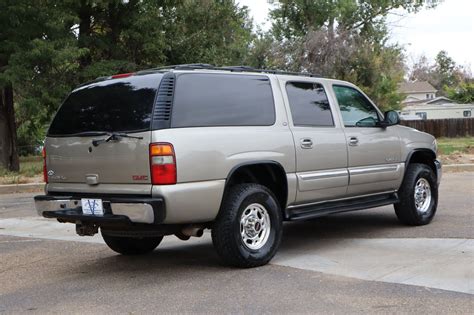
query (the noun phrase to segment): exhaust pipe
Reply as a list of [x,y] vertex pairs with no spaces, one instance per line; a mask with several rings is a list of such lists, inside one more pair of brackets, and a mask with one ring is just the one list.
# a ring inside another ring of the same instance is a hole
[[182,229],[181,232],[184,236],[189,237],[193,236],[194,237],[201,237],[203,236],[204,228],[203,226],[195,225],[189,225]]

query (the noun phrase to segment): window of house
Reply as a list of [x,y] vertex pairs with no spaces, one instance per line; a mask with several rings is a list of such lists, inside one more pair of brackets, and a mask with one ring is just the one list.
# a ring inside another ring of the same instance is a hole
[[472,113],[471,110],[467,110],[463,111],[463,117],[471,117]]
[[328,99],[323,87],[321,84],[309,82],[287,82],[286,87],[293,122],[295,126],[334,126],[333,119]]
[[428,119],[427,118],[427,113],[425,112],[416,112],[415,114],[424,120]]

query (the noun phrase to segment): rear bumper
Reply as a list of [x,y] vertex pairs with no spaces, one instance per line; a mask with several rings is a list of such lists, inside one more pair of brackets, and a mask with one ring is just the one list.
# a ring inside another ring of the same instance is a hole
[[56,218],[61,221],[66,222],[89,222],[99,224],[129,224],[134,223],[155,224],[159,224],[163,222],[166,216],[165,203],[162,198],[145,198],[135,197],[131,198],[123,197],[103,197],[99,196],[93,197],[102,199],[104,208],[104,216],[84,215],[82,212],[80,196],[62,196],[40,195],[34,197],[35,203],[35,207],[39,215],[48,218]]
[[440,184],[440,183],[442,176],[442,163],[440,161],[436,159],[434,162],[436,167],[437,183],[438,187]]

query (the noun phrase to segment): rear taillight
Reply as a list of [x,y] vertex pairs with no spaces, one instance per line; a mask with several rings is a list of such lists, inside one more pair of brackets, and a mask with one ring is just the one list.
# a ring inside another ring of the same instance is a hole
[[46,151],[44,147],[43,148],[42,152],[43,160],[43,179],[45,183],[48,183],[48,178],[46,162]]
[[167,185],[176,184],[177,178],[176,166],[176,162],[174,150],[172,145],[168,143],[156,143],[150,145],[150,157],[151,179],[153,185]]

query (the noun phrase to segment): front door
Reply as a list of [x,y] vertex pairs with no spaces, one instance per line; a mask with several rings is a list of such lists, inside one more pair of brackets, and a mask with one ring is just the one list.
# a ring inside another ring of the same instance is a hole
[[397,190],[403,177],[404,165],[401,160],[401,150],[400,139],[396,127],[380,128],[377,124],[383,118],[375,107],[366,96],[356,89],[350,86],[340,85],[334,85],[333,89],[340,109],[348,150],[348,159],[349,179],[348,196],[378,193]]
[[298,187],[296,199],[296,204],[303,204],[322,200],[337,199],[345,196],[348,184],[347,153],[345,135],[340,124],[334,117],[333,112],[323,85],[312,81],[288,81],[282,83],[282,89],[286,90],[288,99],[291,129],[295,143]]

